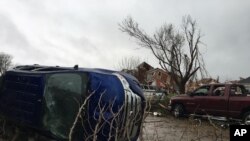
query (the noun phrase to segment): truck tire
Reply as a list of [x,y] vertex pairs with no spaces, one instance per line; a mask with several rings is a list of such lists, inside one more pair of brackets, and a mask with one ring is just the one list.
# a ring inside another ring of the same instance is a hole
[[250,125],[250,111],[248,112],[246,112],[243,117],[243,124],[248,125]]
[[177,104],[174,106],[173,113],[174,117],[178,118],[183,116],[184,114],[184,108],[181,104]]

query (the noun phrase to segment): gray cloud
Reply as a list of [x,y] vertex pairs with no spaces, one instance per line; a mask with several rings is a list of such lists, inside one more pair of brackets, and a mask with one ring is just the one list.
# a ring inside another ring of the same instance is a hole
[[250,1],[244,0],[239,1],[229,0],[215,0],[207,1],[193,0],[189,1],[181,0],[158,0],[154,1],[150,0],[129,0],[125,1],[109,0],[100,1],[98,0],[75,0],[71,1],[65,0],[58,0],[52,1],[48,0],[38,1],[28,0],[24,1],[16,0],[11,1],[0,1],[0,50],[8,53],[14,56],[14,61],[19,64],[34,64],[70,66],[77,64],[84,67],[102,67],[112,69],[123,56],[137,56],[149,62],[154,66],[159,66],[157,61],[149,51],[139,47],[132,39],[118,29],[118,25],[126,16],[131,15],[147,33],[152,33],[164,23],[172,23],[179,27],[182,16],[189,14],[196,19],[201,30],[204,35],[203,41],[206,45],[203,50],[205,60],[209,73],[214,77],[220,76],[221,80],[230,79],[238,79],[239,76],[245,77],[250,76],[249,72],[250,68],[247,64],[249,59],[250,29]]
[[[1,20],[0,27],[0,37],[1,51],[4,51],[12,55],[12,57],[13,55],[15,60],[19,60],[19,59],[23,60],[27,59],[27,55],[31,57],[35,62],[39,57],[43,57],[38,55],[41,54],[38,52],[40,51],[35,48],[32,48],[30,44],[25,35],[21,33],[16,25],[7,17],[3,15],[0,15],[0,22]],[[32,54],[27,54],[27,53],[31,53]]]

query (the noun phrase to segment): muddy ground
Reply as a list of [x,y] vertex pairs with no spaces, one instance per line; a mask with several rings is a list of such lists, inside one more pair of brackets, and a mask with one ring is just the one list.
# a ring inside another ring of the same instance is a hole
[[223,128],[221,123],[216,122],[207,120],[203,120],[190,118],[183,118],[177,119],[170,115],[169,115],[165,117],[160,117],[152,116],[152,115],[147,117],[143,127],[143,131],[141,137],[137,140],[140,141],[229,141],[229,128]]
[[[163,117],[159,117],[151,115],[148,115],[144,123],[143,130],[138,141],[229,141],[229,128],[222,128],[219,123],[210,122],[207,120],[198,120],[191,118],[183,118],[177,119],[170,115],[165,116]],[[28,134],[24,133],[26,134],[22,134],[25,139],[21,139],[20,136],[15,138],[19,141],[30,140],[27,138]],[[12,139],[12,140],[16,137],[11,136],[10,137],[0,138],[0,141],[8,141]],[[48,139],[42,138],[39,137],[39,141],[44,141],[48,141]],[[32,141],[38,141],[37,139],[32,139]],[[2,130],[6,133],[7,131]]]

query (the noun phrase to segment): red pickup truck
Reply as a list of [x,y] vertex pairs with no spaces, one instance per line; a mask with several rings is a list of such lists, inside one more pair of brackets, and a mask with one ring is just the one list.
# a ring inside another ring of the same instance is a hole
[[250,124],[250,96],[244,86],[239,84],[211,84],[209,85],[204,85],[190,93],[176,96],[171,98],[169,103],[168,108],[173,114],[176,117],[182,116],[187,114],[204,115],[208,115],[216,117],[223,117],[226,119],[233,119],[242,120],[246,124]]

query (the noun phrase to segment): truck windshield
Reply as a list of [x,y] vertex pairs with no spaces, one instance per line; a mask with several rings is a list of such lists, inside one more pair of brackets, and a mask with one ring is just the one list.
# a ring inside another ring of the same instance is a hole
[[86,94],[87,80],[87,75],[82,73],[81,74],[75,73],[58,73],[56,74],[51,74],[47,75],[44,98],[45,98],[45,110],[43,118],[43,126],[53,134],[60,138],[64,138],[63,139],[67,138],[71,127],[72,126],[80,105],[79,105],[83,99],[85,92]]

